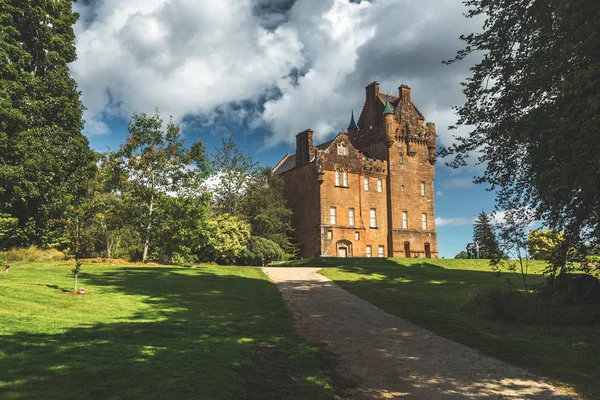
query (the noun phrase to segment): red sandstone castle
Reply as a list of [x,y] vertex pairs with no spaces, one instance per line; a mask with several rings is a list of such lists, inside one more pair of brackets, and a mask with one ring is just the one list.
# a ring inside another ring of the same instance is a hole
[[340,133],[332,140],[317,146],[313,145],[311,129],[296,135],[296,154],[285,156],[273,170],[285,180],[285,196],[294,214],[293,225],[300,248],[300,255],[304,257],[321,256],[356,257],[438,257],[438,252],[434,218],[434,166],[436,159],[436,138],[435,125],[430,122],[425,124],[423,115],[411,101],[410,88],[404,85],[399,87],[399,96],[381,93],[377,81],[366,86],[366,100],[356,125],[353,113],[347,133]]

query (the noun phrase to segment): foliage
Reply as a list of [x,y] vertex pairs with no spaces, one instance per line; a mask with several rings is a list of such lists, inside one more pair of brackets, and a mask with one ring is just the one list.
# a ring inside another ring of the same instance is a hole
[[202,144],[199,140],[192,146],[192,150],[187,149],[180,137],[180,129],[170,120],[166,127],[166,131],[162,131],[163,122],[160,117],[158,109],[152,117],[142,113],[133,115],[128,127],[130,134],[124,146],[118,151],[110,154],[108,166],[114,173],[113,180],[119,189],[129,193],[132,207],[138,207],[134,214],[140,218],[133,222],[142,238],[143,251],[142,260],[147,261],[149,248],[155,237],[153,227],[157,223],[156,219],[162,206],[161,199],[165,199],[164,195],[168,193],[178,195],[197,190],[200,182],[208,171],[202,170],[206,166]]
[[464,250],[460,252],[453,258],[458,259],[468,259],[468,255],[466,251],[465,252]]
[[46,246],[54,244],[62,233],[60,225],[53,223],[63,218],[72,196],[80,191],[82,182],[91,177],[95,168],[93,153],[90,149],[87,138],[81,134],[83,127],[82,113],[84,108],[80,101],[75,81],[70,77],[67,64],[76,59],[73,25],[79,16],[72,11],[72,2],[65,0],[51,1],[34,0],[21,2],[1,1],[0,6],[0,180],[0,211],[18,219],[18,226],[10,239],[2,246],[27,246],[31,244]]
[[26,248],[13,248],[0,253],[6,261],[54,261],[63,260],[65,257],[64,253],[54,248],[48,249],[41,249],[33,245]]
[[210,219],[206,222],[205,243],[205,253],[213,260],[223,264],[232,264],[245,248],[251,234],[251,229],[248,223],[238,217],[228,214],[223,214]]
[[291,225],[292,211],[288,206],[283,196],[284,184],[283,179],[278,175],[273,174],[272,169],[267,167],[262,169],[250,179],[242,201],[242,210],[251,227],[253,236],[265,238],[278,244],[280,248],[289,253],[291,249],[290,239],[292,230]]
[[467,45],[451,62],[462,60],[473,52],[482,55],[481,61],[471,68],[472,74],[463,84],[466,101],[458,110],[458,125],[474,126],[468,136],[458,138],[457,144],[442,151],[442,156],[455,156],[450,165],[457,167],[466,164],[469,153],[478,152],[477,163],[485,165],[485,172],[475,181],[489,183],[497,192],[497,201],[500,209],[518,209],[527,207],[535,211],[535,218],[554,230],[565,232],[565,239],[583,255],[590,246],[596,246],[600,240],[600,160],[598,156],[598,138],[600,134],[600,48],[596,42],[600,32],[600,8],[595,0],[568,1],[556,0],[469,0],[464,2],[470,8],[467,16],[471,18],[485,17],[483,31],[462,36]]
[[18,219],[10,216],[10,214],[0,213],[0,249],[5,248],[11,238],[15,233],[16,229],[18,225]]
[[479,246],[479,258],[488,259],[498,258],[502,256],[496,236],[494,232],[490,218],[484,211],[481,211],[473,225],[473,240],[478,242]]
[[[503,271],[507,271],[521,281],[524,290],[528,292],[528,282],[530,262],[530,258],[527,252],[527,240],[526,229],[533,221],[533,214],[527,209],[509,210],[505,212],[503,221],[498,224],[498,236],[500,240],[499,247],[501,251],[490,260],[493,270],[500,274]],[[512,285],[512,280],[506,276],[506,282]]]
[[564,239],[564,235],[562,232],[558,232],[551,230],[533,230],[529,232],[527,243],[529,253],[533,259],[544,260],[550,260],[552,254],[557,251]]
[[249,240],[245,249],[241,253],[238,258],[238,262],[242,265],[254,265],[263,266],[272,262],[273,261],[280,261],[286,259],[286,254],[277,243],[265,238],[253,236]]
[[212,171],[220,183],[213,190],[216,210],[220,213],[227,213],[233,215],[240,215],[243,201],[244,194],[247,193],[247,187],[253,175],[255,174],[258,163],[253,161],[252,157],[246,154],[238,148],[231,135],[228,139],[222,138],[222,143],[221,147],[215,149],[215,153],[211,157],[211,161]]
[[156,247],[159,248],[165,261],[180,265],[189,265],[199,260],[198,256],[202,251],[202,245],[204,238],[205,226],[208,214],[208,195],[201,195],[191,194],[187,195],[176,196],[163,195],[161,202],[162,206],[160,224],[155,227]]

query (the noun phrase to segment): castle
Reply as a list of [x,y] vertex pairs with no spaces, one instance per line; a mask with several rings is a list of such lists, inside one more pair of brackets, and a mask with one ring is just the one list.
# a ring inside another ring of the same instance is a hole
[[430,122],[426,123],[423,115],[412,102],[410,87],[401,85],[398,96],[381,93],[377,81],[366,86],[366,99],[357,124],[353,112],[347,133],[340,133],[332,140],[314,147],[311,129],[296,135],[296,151],[294,155],[287,154],[274,168],[274,172],[284,178],[284,195],[294,215],[292,224],[302,257],[325,256],[350,257],[438,257],[437,239],[434,218],[434,166],[436,159],[436,138],[435,125]]

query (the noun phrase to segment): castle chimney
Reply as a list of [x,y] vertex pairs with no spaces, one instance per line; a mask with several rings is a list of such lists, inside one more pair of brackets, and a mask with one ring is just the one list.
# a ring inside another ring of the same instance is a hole
[[366,86],[366,95],[367,101],[370,100],[374,100],[379,94],[379,82],[375,81]]
[[304,165],[309,163],[313,153],[313,131],[309,129],[296,135],[296,166]]
[[408,86],[403,84],[398,88],[399,90],[399,96],[404,103],[410,103],[411,101],[411,90]]

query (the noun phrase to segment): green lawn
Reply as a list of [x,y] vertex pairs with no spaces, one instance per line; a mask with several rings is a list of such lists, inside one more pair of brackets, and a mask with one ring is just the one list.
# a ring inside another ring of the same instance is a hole
[[[333,260],[327,262],[337,262],[343,266],[321,270],[322,274],[332,279],[342,287],[387,311],[456,341],[477,349],[484,353],[525,368],[540,375],[574,388],[586,398],[600,399],[600,326],[540,326],[498,321],[476,316],[463,309],[469,288],[478,285],[500,285],[503,279],[492,272],[486,260],[363,259]],[[541,283],[542,277],[535,273],[531,283]],[[543,265],[534,263],[534,272],[540,271]],[[573,312],[582,311],[573,308]],[[318,264],[318,259],[311,262]]]
[[330,356],[294,336],[292,321],[276,288],[259,269],[248,267],[212,267],[192,269],[157,266],[119,266],[85,265],[79,283],[91,294],[74,296],[59,292],[71,289],[72,279],[69,273],[73,266],[65,263],[14,263],[9,274],[0,274],[0,399],[221,399],[244,398],[276,399],[287,398],[310,399],[335,398],[329,376],[332,363]]

